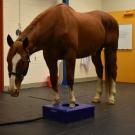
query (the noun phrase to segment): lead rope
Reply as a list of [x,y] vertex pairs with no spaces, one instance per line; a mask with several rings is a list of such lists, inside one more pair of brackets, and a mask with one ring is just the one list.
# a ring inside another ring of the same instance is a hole
[[19,10],[18,13],[19,18],[18,23],[18,29],[16,30],[16,34],[18,37],[21,33],[21,0],[19,0],[18,3]]

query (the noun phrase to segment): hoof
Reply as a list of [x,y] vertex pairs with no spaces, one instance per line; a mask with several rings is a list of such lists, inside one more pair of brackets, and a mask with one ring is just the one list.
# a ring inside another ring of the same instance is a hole
[[76,103],[74,102],[70,102],[69,105],[70,108],[74,108],[76,105]]
[[53,105],[54,106],[58,106],[60,104],[60,100],[58,99],[59,100],[54,100]]
[[92,103],[101,103],[100,99],[94,98],[92,101]]
[[108,100],[107,104],[110,105],[114,105],[115,103],[115,101],[113,100]]

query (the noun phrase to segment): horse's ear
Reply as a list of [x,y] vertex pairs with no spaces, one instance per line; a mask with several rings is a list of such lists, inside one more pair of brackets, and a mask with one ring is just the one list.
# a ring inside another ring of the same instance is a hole
[[8,34],[7,38],[7,42],[10,47],[12,46],[14,42],[9,34]]
[[26,49],[29,43],[27,36],[23,41],[23,48]]

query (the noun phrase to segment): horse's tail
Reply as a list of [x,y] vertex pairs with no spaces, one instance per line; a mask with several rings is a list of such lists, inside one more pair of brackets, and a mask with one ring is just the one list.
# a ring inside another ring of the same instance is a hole
[[105,57],[104,55],[105,59],[105,80],[106,84],[105,82],[107,92],[109,93],[111,92],[112,82],[112,81],[116,81],[117,71],[117,53],[118,45],[119,29],[118,24],[116,20],[111,16],[106,14],[105,16],[108,18],[106,18],[102,16],[101,19],[102,17],[102,22],[104,26],[106,33],[106,38],[104,46],[105,47],[104,51]]
[[117,71],[117,49],[112,48],[109,46],[107,46],[104,50],[104,52],[105,56],[104,54],[105,60],[105,86],[108,94],[109,94],[111,93],[112,81],[116,81]]

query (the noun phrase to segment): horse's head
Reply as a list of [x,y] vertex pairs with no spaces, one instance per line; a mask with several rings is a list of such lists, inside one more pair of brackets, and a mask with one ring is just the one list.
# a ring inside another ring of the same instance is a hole
[[14,42],[10,36],[9,34],[7,37],[8,46],[9,45],[10,47],[7,58],[8,65],[9,81],[9,92],[11,96],[16,96],[16,98],[19,94],[21,83],[24,77],[27,73],[27,72],[29,65],[29,53],[27,48],[29,43],[28,42],[28,38],[26,38],[22,40],[17,40]]

